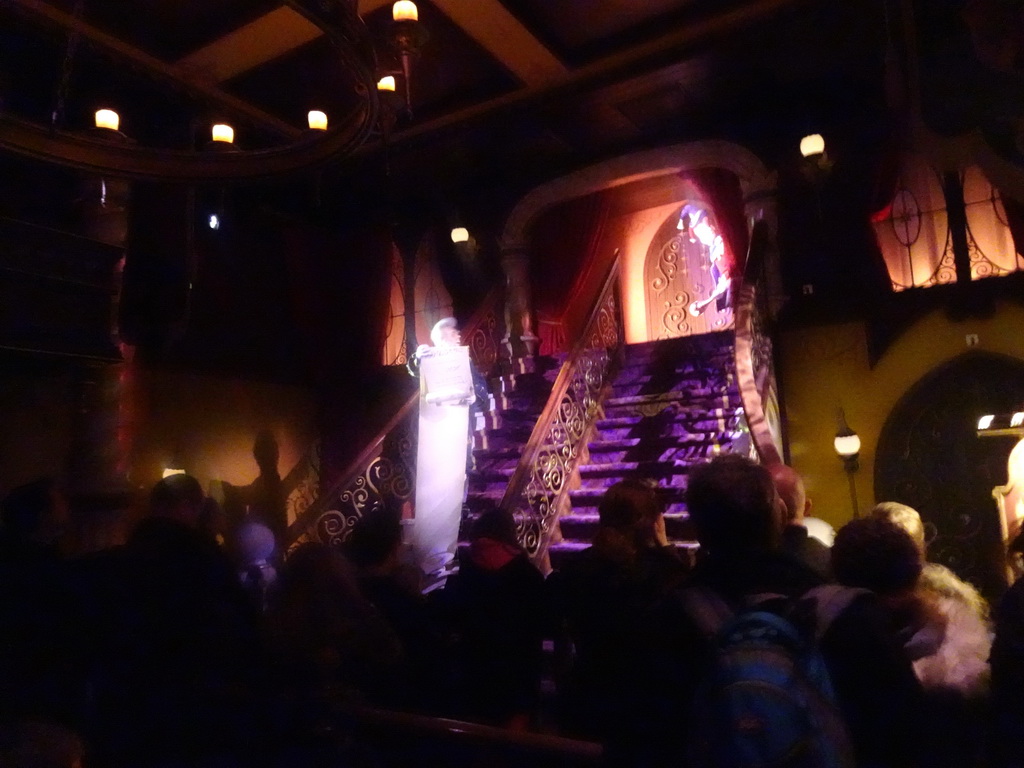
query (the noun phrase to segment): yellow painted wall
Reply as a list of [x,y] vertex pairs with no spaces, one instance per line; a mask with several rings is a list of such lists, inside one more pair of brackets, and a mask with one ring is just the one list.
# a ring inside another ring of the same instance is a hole
[[913,385],[935,367],[967,351],[966,334],[978,334],[978,349],[1024,359],[1024,307],[1001,303],[993,319],[952,322],[940,311],[932,312],[906,331],[888,350],[873,370],[869,367],[865,328],[861,322],[789,330],[779,338],[778,373],[785,401],[792,466],[803,475],[814,506],[812,513],[838,528],[853,516],[847,477],[831,446],[836,430],[836,408],[844,407],[848,423],[861,437],[860,471],[855,476],[859,507],[864,512],[875,504],[873,471],[876,444],[886,419],[897,402]]

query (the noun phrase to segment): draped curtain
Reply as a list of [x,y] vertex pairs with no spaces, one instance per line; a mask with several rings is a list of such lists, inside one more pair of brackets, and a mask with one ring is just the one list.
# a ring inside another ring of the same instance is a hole
[[710,208],[719,232],[723,237],[727,262],[730,274],[734,279],[742,278],[749,242],[749,237],[745,216],[743,197],[738,177],[730,171],[720,168],[710,167],[684,171],[681,175],[692,184],[699,198]]

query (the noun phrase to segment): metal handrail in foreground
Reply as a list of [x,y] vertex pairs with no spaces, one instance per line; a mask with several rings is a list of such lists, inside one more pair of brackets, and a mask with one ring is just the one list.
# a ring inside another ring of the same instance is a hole
[[472,744],[513,752],[527,753],[536,758],[550,758],[574,764],[583,763],[600,763],[603,756],[603,746],[597,743],[547,734],[512,730],[470,722],[360,706],[341,706],[338,713],[363,730],[384,729],[390,738],[414,736],[421,736],[448,741],[459,744]]
[[[288,547],[311,539],[337,545],[346,540],[353,525],[366,511],[382,505],[388,497],[403,502],[411,499],[415,488],[415,470],[418,392],[413,392],[376,435],[329,488],[321,489],[314,483],[307,483],[303,508],[289,510],[295,519],[288,528]],[[488,376],[493,373],[499,362],[503,330],[501,304],[502,292],[496,289],[487,297],[464,327],[463,335],[473,361],[482,374]],[[312,461],[318,454],[315,445],[309,455]]]
[[742,281],[736,295],[735,318],[735,367],[742,405],[753,444],[761,461],[767,464],[782,462],[781,432],[779,424],[777,394],[775,384],[772,342],[766,326],[770,318],[766,300],[766,256],[771,243],[767,223],[758,220],[753,228]]
[[602,390],[610,379],[624,338],[619,295],[619,260],[616,256],[595,303],[583,332],[559,372],[546,405],[533,430],[501,502],[501,506],[512,511],[516,519],[518,539],[535,563],[545,570],[544,560],[554,527],[569,488],[569,481],[579,462],[580,452],[599,413]]

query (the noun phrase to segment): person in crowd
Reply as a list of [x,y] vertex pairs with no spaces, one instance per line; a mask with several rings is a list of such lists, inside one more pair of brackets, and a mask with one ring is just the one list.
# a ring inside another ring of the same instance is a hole
[[257,520],[253,519],[241,524],[233,533],[233,552],[239,579],[253,607],[260,613],[265,613],[270,603],[277,580],[277,569],[270,563],[276,552],[276,544],[274,535],[270,528]]
[[454,687],[451,648],[447,635],[433,607],[420,592],[420,574],[407,566],[403,553],[401,511],[396,503],[369,510],[356,522],[345,548],[346,554],[355,567],[358,586],[361,593],[385,620],[400,642],[403,655],[405,685],[393,688],[380,703],[435,714],[447,713],[453,705]]
[[889,520],[904,529],[914,542],[923,564],[916,591],[939,612],[948,629],[938,652],[915,661],[915,670],[924,685],[929,688],[950,687],[971,698],[982,698],[987,695],[989,684],[989,660],[992,637],[988,603],[973,585],[961,579],[950,569],[940,564],[927,561],[927,547],[925,529],[920,514],[913,508],[897,502],[881,502],[872,509],[871,515]]
[[99,762],[110,766],[187,765],[210,759],[244,761],[257,740],[256,709],[261,661],[257,616],[249,605],[230,560],[200,526],[204,497],[200,484],[190,475],[176,474],[155,484],[149,498],[149,515],[137,525],[122,553],[119,578],[106,581],[120,591],[116,598],[98,601],[118,612],[107,624],[108,634],[97,641],[98,657],[92,677],[87,734]]
[[[823,582],[811,569],[780,550],[788,514],[778,496],[769,470],[733,453],[693,469],[688,480],[686,502],[701,547],[699,560],[687,588],[665,603],[661,625],[670,641],[662,643],[663,653],[650,658],[676,697],[679,738],[685,743],[695,736],[687,732],[694,694],[708,662],[709,639],[689,609],[687,597],[702,589],[738,611],[762,595],[779,596],[763,604],[766,610],[794,611],[806,601],[799,599]],[[859,766],[914,766],[919,729],[915,714],[921,700],[921,689],[876,597],[867,592],[857,593],[825,627],[818,644]]]
[[663,513],[664,506],[654,486],[643,480],[628,479],[611,486],[598,504],[599,522],[593,545],[548,578],[552,601],[574,649],[573,663],[559,693],[562,726],[570,735],[625,744],[643,739],[636,734],[647,730],[643,714],[652,696],[653,673],[647,659],[656,629],[647,618],[653,607],[685,579],[688,569],[666,537]]
[[838,532],[833,549],[833,566],[840,583],[869,589],[876,593],[889,611],[894,629],[903,640],[905,652],[926,692],[922,705],[922,761],[931,767],[977,765],[983,756],[985,709],[989,678],[988,660],[990,637],[987,626],[979,619],[977,607],[946,595],[959,593],[955,587],[940,592],[922,579],[924,568],[922,543],[890,519],[891,508],[849,523]]
[[465,716],[471,719],[517,730],[526,729],[538,704],[543,660],[543,641],[548,623],[544,577],[530,562],[517,539],[515,521],[511,512],[495,505],[480,512],[470,528],[470,549],[460,560],[459,571],[448,579],[438,598],[441,611],[457,637],[456,657],[462,672]]
[[338,548],[317,542],[306,542],[293,549],[280,571],[277,590],[266,617],[266,639],[271,691],[276,692],[271,705],[270,729],[282,755],[280,765],[328,765],[326,755],[334,754],[338,703],[367,702],[378,706],[397,687],[405,685],[401,643],[378,611],[360,593],[354,568]]
[[[991,667],[993,739],[992,750],[993,765],[997,768],[1021,768],[1024,764],[1024,578],[1017,578],[1000,600],[995,611],[995,626],[991,657]],[[1008,548],[1008,556],[1013,557],[1024,550],[1024,531],[1016,535]]]
[[49,479],[41,479],[11,490],[0,506],[0,671],[0,720],[10,721],[25,718],[64,722],[72,717],[76,704],[76,628],[78,624],[76,606],[68,596],[69,573],[59,545],[68,520],[66,502],[55,482]]
[[820,541],[811,535],[804,523],[805,517],[812,507],[811,499],[807,496],[803,479],[795,470],[785,464],[777,463],[769,468],[778,493],[786,509],[787,522],[782,534],[782,549],[805,564],[826,581],[831,580],[830,549]]

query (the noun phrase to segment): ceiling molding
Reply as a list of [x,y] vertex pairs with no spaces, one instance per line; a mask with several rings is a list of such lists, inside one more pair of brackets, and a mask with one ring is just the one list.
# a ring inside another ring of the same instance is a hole
[[474,0],[470,4],[464,0],[431,0],[434,4],[465,32],[493,56],[526,86],[541,85],[565,76],[569,69],[497,0]]
[[301,130],[223,91],[215,86],[192,77],[185,71],[175,65],[167,63],[41,0],[9,0],[10,7],[32,18],[63,30],[74,29],[96,49],[137,69],[146,75],[208,102],[254,125],[293,140],[302,134]]
[[[224,82],[289,53],[309,42],[319,38],[323,33],[318,27],[287,6],[282,6],[223,36],[179,60],[177,66],[197,73],[215,83]],[[389,4],[390,0],[359,0],[359,16],[363,17]]]

